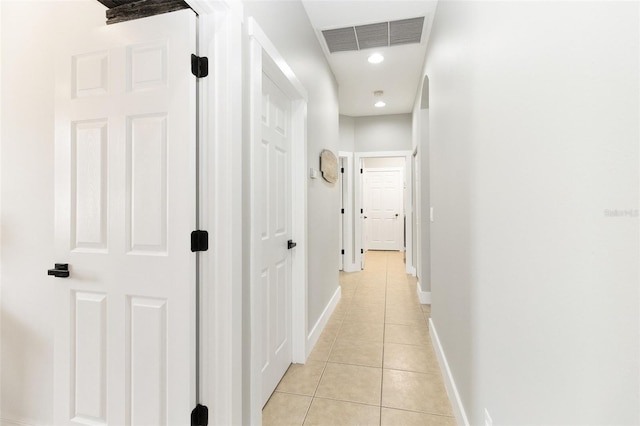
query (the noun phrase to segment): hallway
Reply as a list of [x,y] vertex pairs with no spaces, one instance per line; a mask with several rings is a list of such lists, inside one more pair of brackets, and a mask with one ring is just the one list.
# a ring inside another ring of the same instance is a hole
[[415,278],[406,275],[402,252],[367,251],[365,271],[354,273],[340,273],[342,298],[308,360],[305,365],[292,364],[263,410],[263,425],[456,425],[429,335],[428,324],[430,305],[420,305],[417,299]]

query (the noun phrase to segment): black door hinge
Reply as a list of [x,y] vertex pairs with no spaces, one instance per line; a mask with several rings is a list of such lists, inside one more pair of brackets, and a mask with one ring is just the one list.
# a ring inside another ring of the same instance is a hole
[[198,78],[208,77],[208,57],[200,57],[192,53],[191,58],[191,68],[192,74]]
[[198,404],[194,409],[191,414],[191,426],[208,426],[208,407]]
[[341,251],[342,256],[343,255],[345,254],[345,250],[343,248]]
[[361,209],[361,214],[363,214],[363,209]]
[[361,250],[361,254],[365,253],[364,252],[362,248]]
[[341,168],[341,173],[344,173],[344,168]]
[[345,209],[343,209],[345,208],[341,209],[341,214],[344,214],[345,213]]
[[361,167],[360,171],[361,175],[363,173],[363,169]]
[[191,251],[193,252],[208,251],[208,231],[196,230],[191,233]]

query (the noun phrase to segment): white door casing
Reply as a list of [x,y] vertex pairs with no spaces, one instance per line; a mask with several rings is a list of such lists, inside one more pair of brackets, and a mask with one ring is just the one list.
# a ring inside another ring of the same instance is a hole
[[60,57],[56,75],[55,218],[56,260],[70,265],[70,278],[51,281],[55,287],[54,424],[156,424],[186,424],[195,403],[195,256],[190,250],[190,233],[195,227],[196,210],[195,140],[196,112],[195,79],[190,70],[190,55],[195,52],[196,15],[188,10],[98,28],[94,33],[79,35]]
[[259,300],[262,300],[260,319],[263,340],[262,355],[262,388],[263,404],[267,401],[292,361],[291,330],[291,250],[287,248],[288,240],[292,239],[291,222],[292,201],[291,196],[290,134],[291,102],[282,91],[267,75],[263,73],[262,86],[263,95],[262,106],[262,138],[258,143],[259,158],[253,165],[256,176],[261,186],[255,207],[262,217],[259,230],[261,243]]
[[[359,172],[358,168],[363,168],[363,159],[368,158],[393,157],[401,157],[405,158],[405,167],[407,176],[413,175],[413,165],[411,161],[412,151],[379,151],[373,152],[354,153],[354,162],[355,166],[354,179],[354,201],[355,205],[354,226],[354,240],[361,246],[355,247],[354,254],[354,265],[361,265],[364,270],[364,253],[365,249],[364,240],[364,222],[363,218],[364,214],[360,214],[360,209],[364,210],[363,199],[363,174]],[[406,259],[407,261],[405,267],[406,273],[413,274],[413,265],[411,265],[413,249],[413,223],[409,220],[406,224]],[[404,197],[404,210],[405,214],[410,215],[413,210],[410,197]],[[406,179],[407,193],[411,193],[413,184],[413,179]]]
[[403,182],[403,169],[399,168],[389,169],[364,169],[363,180],[364,180],[363,191],[364,218],[366,249],[373,250],[403,250],[403,219],[404,215],[403,200],[404,187]]
[[358,167],[360,170],[360,177],[359,186],[360,192],[362,198],[360,202],[360,214],[358,222],[360,225],[360,229],[362,230],[359,241],[361,249],[361,269],[364,270],[365,268],[366,258],[365,254],[368,249],[368,227],[364,226],[365,219],[364,208],[364,199],[365,185],[363,172],[364,168],[364,160],[360,159],[358,162]]
[[307,105],[307,95],[306,91],[289,66],[253,18],[248,18],[246,23],[248,52],[246,101],[249,108],[248,125],[245,135],[251,162],[246,177],[249,181],[250,216],[249,220],[250,248],[249,270],[251,331],[250,346],[243,349],[250,353],[249,379],[251,384],[250,391],[249,424],[261,424],[263,404],[262,355],[263,341],[260,308],[262,302],[259,298],[261,291],[260,271],[262,246],[259,231],[264,212],[258,209],[261,185],[255,166],[260,158],[258,149],[262,140],[263,73],[267,75],[284,93],[291,102],[291,118],[290,131],[291,148],[292,238],[298,244],[291,252],[292,269],[291,302],[292,321],[291,325],[292,359],[293,363],[304,363],[308,355],[307,296],[307,261],[306,257],[307,223],[306,216],[307,176],[306,129]]
[[345,272],[354,272],[360,270],[360,265],[354,263],[354,243],[355,243],[353,226],[354,218],[354,175],[353,152],[338,151],[338,154],[344,171],[341,175],[342,183],[342,196],[344,212],[340,218],[342,226],[342,242],[344,251],[342,267]]
[[421,277],[421,238],[420,240],[421,232],[421,207],[420,178],[420,166],[418,149],[417,149],[412,157],[413,171],[413,181],[414,185],[413,190],[414,195],[413,200],[413,223],[414,227],[413,232],[413,246],[414,250],[413,257],[414,274],[420,281]]
[[340,205],[341,211],[339,217],[339,253],[338,257],[339,263],[339,270],[344,270],[345,260],[345,247],[344,224],[345,220],[346,194],[346,181],[344,178],[344,169],[346,161],[343,157],[339,157],[339,161],[341,173],[338,176],[338,185],[340,193]]

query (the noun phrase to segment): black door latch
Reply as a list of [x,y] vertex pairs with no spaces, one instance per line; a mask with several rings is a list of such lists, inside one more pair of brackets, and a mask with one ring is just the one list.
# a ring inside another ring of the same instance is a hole
[[293,242],[292,240],[288,240],[287,246],[289,250],[295,247],[296,247],[297,243]]
[[55,269],[50,269],[48,270],[48,274],[49,276],[53,276],[59,278],[66,278],[70,276],[68,266],[68,264],[59,264],[55,263]]

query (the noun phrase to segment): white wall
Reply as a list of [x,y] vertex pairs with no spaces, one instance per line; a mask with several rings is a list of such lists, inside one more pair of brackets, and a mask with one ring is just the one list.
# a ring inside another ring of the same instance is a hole
[[350,116],[340,115],[339,118],[339,133],[340,137],[339,148],[340,151],[351,152],[355,152],[355,118]]
[[412,122],[411,114],[397,114],[393,115],[372,116],[360,117],[354,117],[354,151],[359,152],[388,151],[411,150],[412,145],[411,130]]
[[56,49],[63,44],[70,33],[105,23],[104,7],[94,0],[45,2],[1,1],[2,72],[1,81],[2,104],[1,113],[2,130],[0,134],[1,180],[0,198],[2,203],[0,222],[2,237],[0,244],[2,255],[0,268],[1,294],[1,377],[0,424],[15,421],[31,424],[51,424],[53,411],[52,401],[53,379],[53,308],[50,303],[56,283],[45,274],[56,260],[53,255],[53,213],[54,83],[53,66]]
[[607,217],[607,209],[638,210],[639,74],[639,6],[637,2],[439,2],[425,68],[430,80],[429,118],[431,157],[431,196],[436,218],[431,228],[433,318],[470,422],[483,425],[485,407],[496,424],[639,424],[638,217]]

